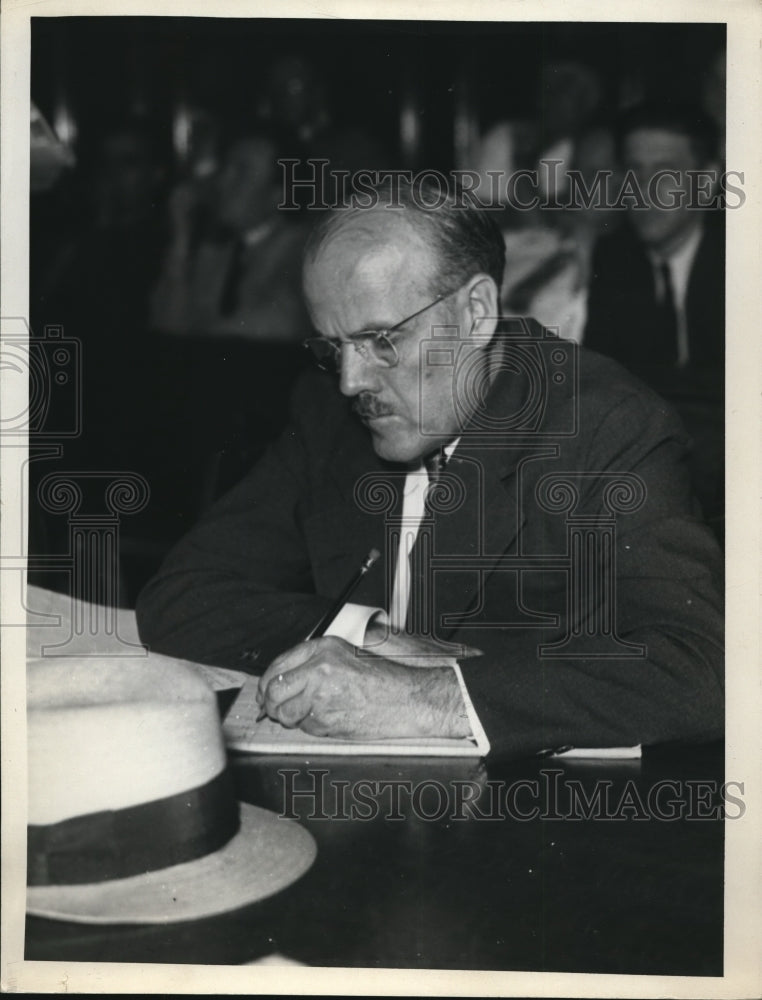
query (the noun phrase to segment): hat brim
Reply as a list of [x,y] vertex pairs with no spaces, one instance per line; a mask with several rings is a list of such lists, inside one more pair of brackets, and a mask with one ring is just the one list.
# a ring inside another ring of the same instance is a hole
[[27,912],[33,915],[62,920],[95,924],[157,924],[187,921],[230,911],[265,898],[288,886],[306,872],[318,851],[312,835],[295,822],[258,807],[240,803],[241,823],[239,832],[220,850],[204,857],[155,872],[97,884],[27,887]]

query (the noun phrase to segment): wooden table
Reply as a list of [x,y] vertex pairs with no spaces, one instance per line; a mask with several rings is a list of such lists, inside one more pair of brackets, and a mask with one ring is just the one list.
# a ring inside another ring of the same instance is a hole
[[[723,935],[723,822],[703,817],[715,809],[723,779],[723,747],[716,745],[686,749],[647,751],[641,762],[560,762],[546,758],[508,763],[387,758],[323,758],[307,764],[298,758],[235,756],[234,769],[241,799],[281,812],[295,812],[317,840],[319,854],[311,870],[294,885],[272,898],[216,918],[162,927],[91,927],[28,917],[26,957],[31,960],[239,964],[276,951],[310,965],[337,966],[596,972],[673,975],[721,975]],[[604,792],[599,818],[555,819],[549,815],[569,816],[573,782],[595,806],[594,789]],[[677,783],[661,787],[661,812],[681,808],[699,815],[671,820],[633,815],[664,780]],[[370,819],[333,819],[339,795]],[[468,797],[471,786],[481,790],[478,808],[493,819],[478,818],[467,804],[458,808],[457,795]],[[287,787],[309,789],[323,781],[324,801],[287,795]],[[393,808],[390,786],[356,787],[363,780],[398,783],[399,810]],[[444,805],[447,814],[431,820],[414,814],[412,790],[419,810],[433,816]],[[541,814],[522,820],[515,813],[530,814],[533,807]],[[555,787],[555,801],[545,792]]]

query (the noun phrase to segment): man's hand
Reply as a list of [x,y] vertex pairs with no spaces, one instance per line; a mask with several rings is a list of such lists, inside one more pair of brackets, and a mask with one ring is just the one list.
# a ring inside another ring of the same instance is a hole
[[306,641],[276,658],[259,681],[260,702],[269,716],[289,728],[298,727],[311,734],[351,739],[369,739],[425,736],[460,737],[470,735],[470,728],[456,676],[452,667],[439,666],[426,670],[367,654],[357,654],[353,646],[335,636]]
[[457,645],[450,648],[431,639],[394,631],[386,624],[379,622],[372,622],[367,628],[363,645],[364,650],[397,663],[420,667],[451,666],[455,658],[468,658],[482,655],[482,651],[474,647]]

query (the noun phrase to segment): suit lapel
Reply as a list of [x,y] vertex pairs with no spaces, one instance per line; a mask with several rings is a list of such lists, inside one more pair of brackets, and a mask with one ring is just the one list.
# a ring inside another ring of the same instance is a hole
[[692,365],[722,364],[724,345],[724,290],[725,270],[723,234],[717,231],[718,224],[716,220],[706,219],[703,232],[691,270],[686,297],[686,310],[691,339],[690,348]]
[[[520,478],[519,474],[521,448],[477,448],[465,445],[458,449],[448,465],[448,473],[465,499],[454,511],[437,513],[434,525],[434,545],[433,582],[437,623],[444,615],[461,614],[478,609],[487,581],[503,558],[517,551],[525,515],[519,498]],[[452,630],[444,628],[444,635]]]
[[[451,511],[438,513],[435,519],[433,548],[435,559],[433,580],[437,621],[441,621],[441,616],[476,611],[481,604],[486,583],[504,556],[519,551],[521,532],[527,516],[521,496],[523,464],[536,450],[536,444],[529,438],[511,434],[485,432],[484,428],[501,426],[499,418],[523,411],[525,389],[521,380],[499,372],[487,398],[485,409],[465,428],[461,439],[447,466],[446,473],[453,478],[452,487],[463,499],[453,502]],[[466,565],[466,559],[478,559],[478,569]],[[535,336],[542,329],[532,324]]]

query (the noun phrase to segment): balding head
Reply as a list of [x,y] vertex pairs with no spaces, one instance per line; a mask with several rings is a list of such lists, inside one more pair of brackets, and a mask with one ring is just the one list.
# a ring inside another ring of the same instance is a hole
[[364,236],[370,241],[397,238],[401,232],[400,225],[416,233],[420,242],[429,252],[426,259],[432,261],[430,294],[437,295],[465,282],[476,273],[489,274],[500,291],[505,263],[505,249],[502,235],[490,213],[475,206],[462,191],[455,190],[444,192],[436,185],[426,181],[410,184],[403,180],[399,184],[383,183],[368,189],[368,207],[343,207],[326,214],[311,233],[305,251],[305,259],[308,263],[333,237],[352,232],[359,246]]
[[382,279],[396,287],[403,278],[414,279],[414,287],[423,295],[435,298],[439,293],[436,255],[401,210],[378,209],[350,212],[337,217],[335,224],[325,230],[320,240],[312,240],[305,253],[304,280],[305,296],[308,302],[318,303],[324,295],[327,277],[331,285],[348,288],[357,288],[358,294],[364,294]]

